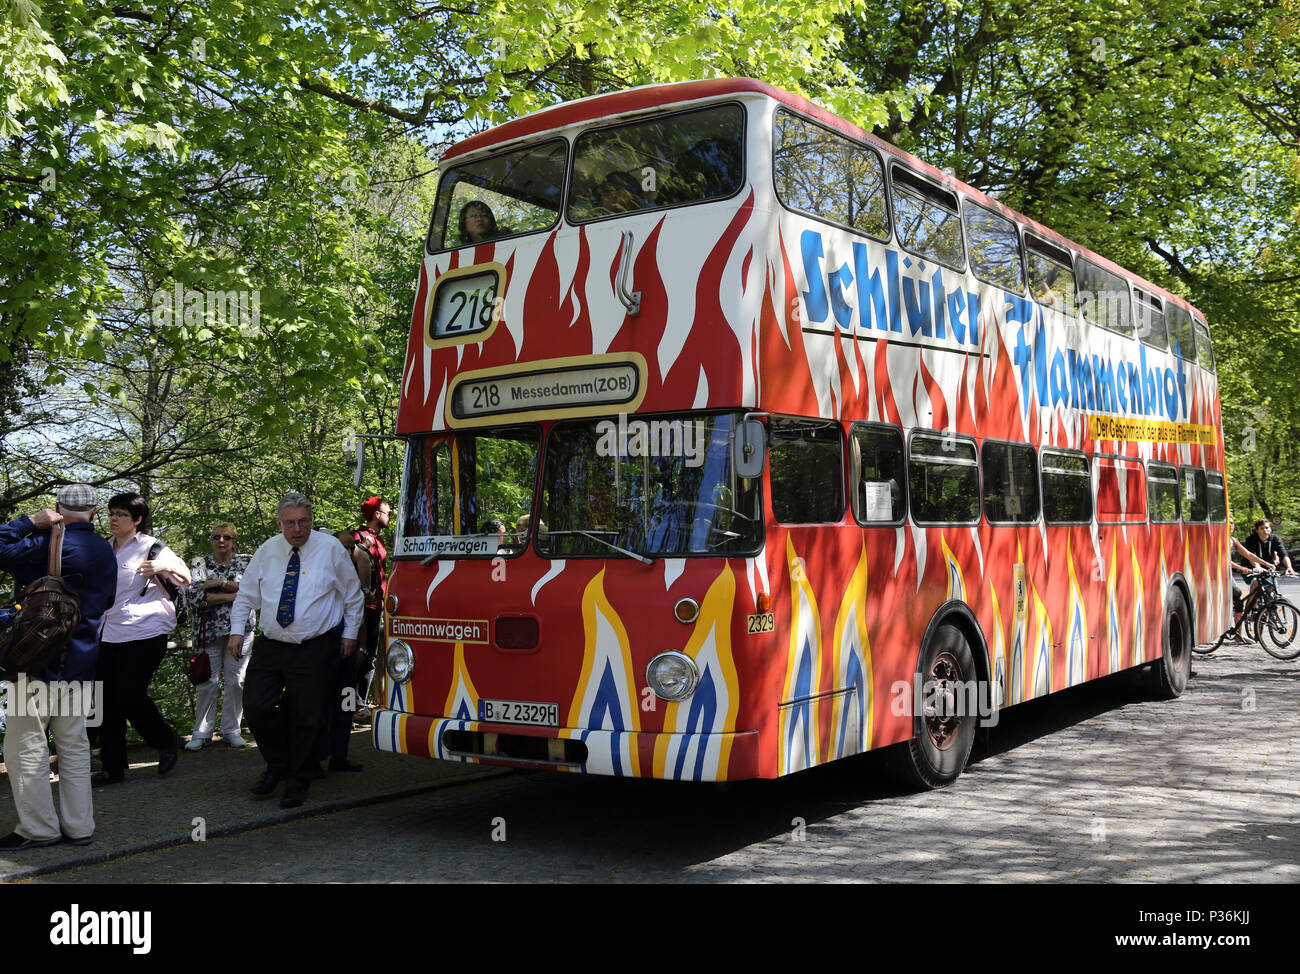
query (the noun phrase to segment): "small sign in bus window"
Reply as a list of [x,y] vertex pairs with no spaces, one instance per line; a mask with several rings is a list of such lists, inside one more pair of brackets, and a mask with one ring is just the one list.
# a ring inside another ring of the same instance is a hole
[[483,332],[491,326],[498,316],[498,296],[499,278],[496,271],[486,271],[442,280],[436,293],[429,325],[429,334],[434,339],[454,339]]

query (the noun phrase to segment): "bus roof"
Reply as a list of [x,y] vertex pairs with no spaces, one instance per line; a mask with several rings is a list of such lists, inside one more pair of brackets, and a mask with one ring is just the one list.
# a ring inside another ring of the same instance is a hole
[[1041,237],[1065,247],[1122,276],[1154,294],[1195,313],[1202,324],[1206,320],[1191,303],[1022,214],[939,169],[804,98],[752,78],[731,78],[649,85],[608,94],[595,95],[534,111],[454,144],[441,158],[442,167],[460,157],[573,125],[727,95],[761,95],[781,103],[833,129],[873,146],[888,158],[904,163],[914,170],[988,208],[993,209]]

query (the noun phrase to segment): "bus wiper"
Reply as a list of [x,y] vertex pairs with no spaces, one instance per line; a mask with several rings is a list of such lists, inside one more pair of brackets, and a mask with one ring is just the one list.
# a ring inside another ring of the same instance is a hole
[[550,535],[579,535],[605,545],[618,552],[641,562],[646,565],[653,565],[652,559],[608,541],[594,533],[582,530],[573,529],[570,530],[546,531]]

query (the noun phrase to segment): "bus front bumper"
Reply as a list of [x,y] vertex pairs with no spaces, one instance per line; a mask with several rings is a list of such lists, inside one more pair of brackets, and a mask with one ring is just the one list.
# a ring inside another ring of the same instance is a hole
[[582,773],[678,780],[717,781],[748,779],[759,776],[759,735],[757,731],[709,734],[637,732],[499,724],[410,714],[392,710],[375,710],[372,716],[372,734],[376,750],[463,762],[576,771]]

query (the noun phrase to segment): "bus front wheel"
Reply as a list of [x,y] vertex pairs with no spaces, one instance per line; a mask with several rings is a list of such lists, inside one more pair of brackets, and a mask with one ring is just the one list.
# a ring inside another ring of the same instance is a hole
[[916,731],[912,739],[898,746],[895,768],[905,782],[918,788],[933,789],[947,785],[958,777],[966,765],[972,746],[979,717],[977,709],[970,706],[973,697],[968,688],[976,686],[976,670],[969,642],[958,626],[943,624],[936,628],[925,648],[919,669],[919,677],[923,683],[919,696],[923,708],[915,721]]
[[1175,587],[1171,591],[1166,605],[1162,630],[1162,657],[1153,663],[1154,675],[1153,689],[1158,699],[1175,699],[1183,693],[1190,679],[1192,647],[1194,641],[1190,610],[1182,590]]

